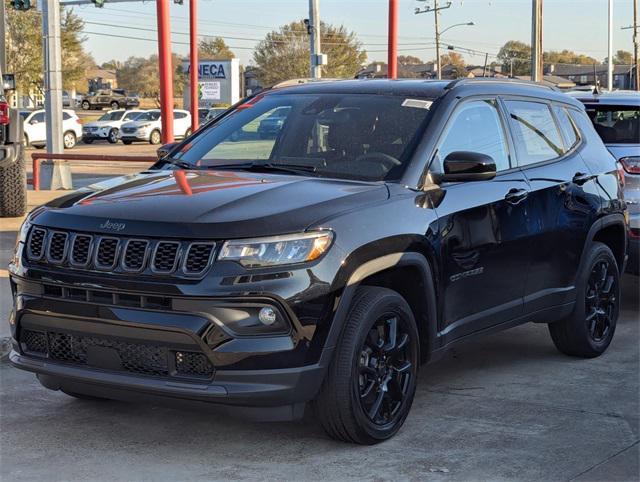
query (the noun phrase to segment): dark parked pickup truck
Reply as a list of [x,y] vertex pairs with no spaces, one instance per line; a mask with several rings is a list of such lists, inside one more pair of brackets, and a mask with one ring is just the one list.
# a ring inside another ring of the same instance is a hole
[[131,108],[138,107],[140,103],[139,97],[135,94],[127,94],[125,90],[121,89],[114,89],[110,90],[102,90],[90,93],[81,102],[82,109],[87,110],[109,108],[113,110],[124,108]]
[[[520,82],[464,79],[459,81],[385,80],[323,82],[273,89],[254,96],[173,147],[148,171],[98,184],[70,194],[32,212],[22,227],[9,273],[16,306],[10,318],[13,347],[9,360],[18,368],[36,373],[43,386],[77,397],[211,402],[253,417],[281,420],[302,417],[306,407],[312,408],[329,436],[368,445],[392,437],[405,422],[414,398],[420,364],[434,360],[461,342],[527,322],[546,323],[557,350],[574,357],[595,357],[605,352],[614,335],[620,302],[620,275],[626,259],[627,230],[620,172],[579,102],[547,87]],[[263,140],[254,135],[258,123],[275,112],[283,119],[279,128]]]

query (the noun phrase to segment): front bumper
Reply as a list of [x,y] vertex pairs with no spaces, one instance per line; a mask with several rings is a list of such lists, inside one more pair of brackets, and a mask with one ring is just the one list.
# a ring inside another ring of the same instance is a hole
[[140,141],[148,141],[150,137],[150,132],[143,133],[139,132],[133,133],[124,133],[120,132],[119,137],[121,140]]

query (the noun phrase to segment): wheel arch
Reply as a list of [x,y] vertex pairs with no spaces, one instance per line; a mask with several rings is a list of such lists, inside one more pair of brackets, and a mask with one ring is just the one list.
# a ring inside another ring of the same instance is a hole
[[608,246],[612,251],[617,262],[620,273],[624,272],[627,248],[627,231],[625,217],[620,213],[605,216],[599,219],[593,224],[588,233],[585,245],[580,260],[580,269],[585,262],[587,254],[591,246],[595,242],[600,242]]
[[349,310],[357,287],[361,285],[386,287],[395,291],[405,298],[412,310],[417,324],[420,337],[421,360],[426,362],[436,347],[437,319],[437,301],[435,285],[435,272],[431,263],[424,254],[417,252],[393,252],[378,256],[365,262],[356,268],[349,276],[338,300],[333,322],[326,341],[326,347],[333,348],[338,342],[348,315]]

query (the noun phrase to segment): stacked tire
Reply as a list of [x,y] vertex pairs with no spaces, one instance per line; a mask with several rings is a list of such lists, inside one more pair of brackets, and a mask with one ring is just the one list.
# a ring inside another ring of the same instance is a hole
[[22,146],[17,145],[16,158],[14,162],[10,162],[6,165],[0,165],[0,217],[16,217],[24,215],[27,210],[26,173]]

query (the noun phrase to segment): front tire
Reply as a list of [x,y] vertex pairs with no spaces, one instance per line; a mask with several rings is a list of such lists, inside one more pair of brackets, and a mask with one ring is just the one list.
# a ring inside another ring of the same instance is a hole
[[414,317],[407,302],[396,291],[379,287],[360,287],[356,292],[341,338],[314,406],[318,417],[324,429],[330,437],[343,441],[368,445],[378,443],[392,437],[402,426],[410,410],[415,393],[419,356],[419,337]]
[[599,242],[594,242],[586,256],[584,267],[578,275],[576,304],[573,313],[563,320],[549,324],[550,335],[556,347],[560,352],[572,356],[587,358],[597,357],[606,351],[613,337],[619,312],[620,289],[619,270],[615,257],[608,246]]
[[109,132],[108,137],[107,139],[109,143],[114,144],[116,144],[118,141],[118,132],[119,132],[117,128],[112,128]]
[[84,138],[84,136],[82,140],[84,144],[91,144],[95,141],[94,140],[93,138]]
[[132,143],[132,141],[131,140],[123,139],[122,141],[124,145],[131,145]]
[[155,145],[160,144],[161,140],[161,135],[160,131],[156,130],[155,130],[151,132],[149,139],[150,144]]
[[82,101],[81,105],[83,110],[89,110],[91,109],[91,105],[88,101],[84,100],[86,101]]
[[110,105],[112,110],[116,110],[120,107],[118,102],[116,101],[112,101]]

